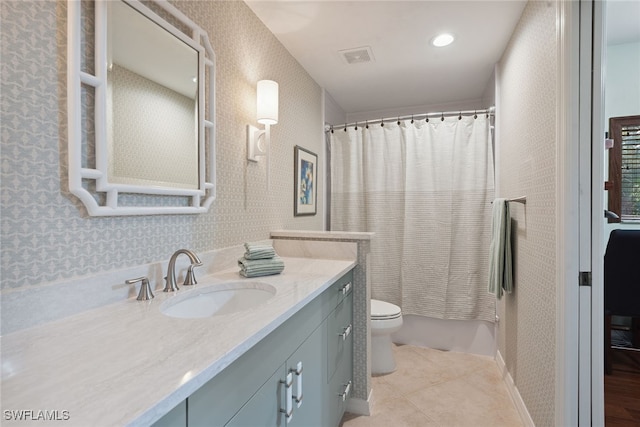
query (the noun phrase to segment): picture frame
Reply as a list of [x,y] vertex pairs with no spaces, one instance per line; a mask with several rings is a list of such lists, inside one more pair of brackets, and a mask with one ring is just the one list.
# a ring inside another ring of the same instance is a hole
[[296,145],[294,148],[294,216],[316,215],[317,211],[317,184],[319,176],[317,154]]

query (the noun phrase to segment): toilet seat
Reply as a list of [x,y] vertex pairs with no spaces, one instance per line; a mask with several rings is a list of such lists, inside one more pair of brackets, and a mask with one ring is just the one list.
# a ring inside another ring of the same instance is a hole
[[401,311],[400,307],[390,303],[383,301],[371,299],[371,320],[387,320],[396,319],[401,317]]

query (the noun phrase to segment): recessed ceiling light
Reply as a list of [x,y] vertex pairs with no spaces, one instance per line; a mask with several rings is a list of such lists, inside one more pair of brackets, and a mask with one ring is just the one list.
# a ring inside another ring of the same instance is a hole
[[443,47],[446,46],[450,44],[454,41],[454,36],[450,34],[444,33],[433,38],[431,42],[433,46],[439,47]]

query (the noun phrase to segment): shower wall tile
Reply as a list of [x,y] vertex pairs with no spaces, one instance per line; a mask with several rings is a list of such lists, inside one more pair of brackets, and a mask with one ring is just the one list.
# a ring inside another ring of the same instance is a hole
[[512,203],[511,210],[514,240],[514,293],[504,296],[499,305],[500,321],[498,342],[499,350],[530,414],[536,425],[553,425],[555,420],[555,385],[556,323],[556,235],[555,222],[556,166],[555,110],[557,72],[556,55],[556,3],[531,1],[527,5],[498,67],[498,114],[499,197],[527,196],[527,205]]
[[[66,1],[21,1],[0,1],[1,22],[0,45],[1,65],[0,129],[2,158],[0,188],[1,288],[8,289],[43,284],[166,260],[177,249],[184,247],[203,252],[268,238],[272,229],[322,229],[322,215],[293,217],[293,188],[294,146],[298,144],[318,154],[320,168],[323,161],[323,125],[321,103],[322,90],[242,1],[194,1],[178,0],[171,2],[207,31],[216,54],[217,166],[218,196],[208,214],[99,218],[86,217],[84,208],[67,190]],[[274,79],[280,84],[280,121],[272,130],[270,185],[268,189],[266,163],[248,164],[246,157],[246,124],[255,124],[255,87],[259,79]],[[323,211],[323,184],[318,182],[318,213]]]

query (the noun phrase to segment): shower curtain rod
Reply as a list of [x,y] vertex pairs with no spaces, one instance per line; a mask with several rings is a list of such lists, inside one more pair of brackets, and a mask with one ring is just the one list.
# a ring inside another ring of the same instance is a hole
[[457,116],[461,119],[461,116],[475,115],[480,114],[493,115],[495,111],[495,107],[491,107],[486,109],[474,110],[442,112],[417,114],[370,120],[365,120],[349,123],[337,125],[329,125],[325,127],[326,132],[338,129],[344,129],[350,126],[356,127],[360,124],[361,125],[381,124],[383,126],[385,122],[391,122],[410,119],[415,120],[421,120],[433,117],[444,119],[444,117]]

